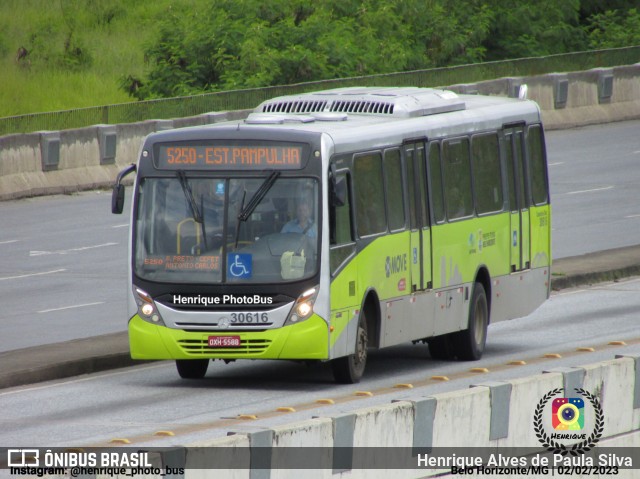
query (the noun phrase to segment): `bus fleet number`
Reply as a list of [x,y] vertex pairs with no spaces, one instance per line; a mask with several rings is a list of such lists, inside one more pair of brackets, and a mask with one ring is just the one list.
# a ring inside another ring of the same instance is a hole
[[254,313],[248,312],[250,313],[231,313],[232,322],[233,324],[244,323],[267,323],[269,320],[268,313],[264,312],[260,313],[256,312]]

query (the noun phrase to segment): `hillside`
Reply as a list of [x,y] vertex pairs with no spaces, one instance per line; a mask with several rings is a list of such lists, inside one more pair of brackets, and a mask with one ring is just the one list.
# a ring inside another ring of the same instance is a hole
[[440,67],[497,60],[540,56],[640,44],[640,13],[638,1],[547,0],[543,2],[488,0],[283,0],[0,0],[0,117],[131,102],[136,100],[191,95],[212,91],[229,90]]
[[[142,0],[1,0],[0,8],[0,117],[37,112],[61,110],[133,101],[131,97],[119,88],[120,79],[127,75],[144,75],[144,47],[154,36],[154,25],[177,4],[206,5],[208,0]],[[21,47],[27,50],[26,56],[18,59]]]

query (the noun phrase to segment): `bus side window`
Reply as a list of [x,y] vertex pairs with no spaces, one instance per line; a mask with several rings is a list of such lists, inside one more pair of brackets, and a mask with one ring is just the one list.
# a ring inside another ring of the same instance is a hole
[[439,142],[431,142],[429,146],[429,155],[428,159],[429,173],[433,215],[435,223],[442,223],[445,219],[445,214],[443,194],[442,171],[440,153],[440,146]]
[[477,135],[472,138],[473,171],[477,210],[479,214],[500,211],[503,207],[502,184],[498,143],[498,138],[496,133],[491,134]]
[[527,138],[527,144],[529,156],[529,161],[531,172],[532,194],[533,203],[537,205],[547,204],[548,200],[548,183],[546,173],[546,160],[544,152],[542,133],[542,128],[538,125],[534,125],[529,128]]
[[346,184],[346,192],[344,205],[339,206],[332,203],[329,207],[329,224],[330,246],[330,266],[331,274],[334,275],[338,269],[355,251],[355,246],[353,230],[352,200],[350,175],[345,172],[337,173],[337,181],[345,180]]
[[390,231],[395,231],[403,229],[405,225],[405,213],[403,197],[402,176],[402,167],[400,153],[397,149],[385,151],[384,158],[384,169],[389,225]]
[[354,164],[355,189],[356,203],[356,221],[358,236],[361,237],[383,232],[387,229],[381,155],[378,153],[374,153],[355,157]]
[[330,245],[341,245],[348,244],[353,242],[351,211],[350,179],[348,173],[340,173],[336,176],[338,181],[345,180],[347,187],[347,192],[344,205],[339,206],[333,205],[330,206]]
[[473,205],[470,164],[469,141],[467,138],[457,138],[459,139],[448,140],[443,143],[444,175],[446,208],[448,220],[469,216],[473,213]]

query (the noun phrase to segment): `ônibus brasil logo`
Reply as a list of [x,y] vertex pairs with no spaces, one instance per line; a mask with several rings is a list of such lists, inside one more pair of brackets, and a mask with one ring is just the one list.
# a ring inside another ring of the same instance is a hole
[[[552,451],[556,454],[577,456],[579,454],[583,454],[593,448],[599,441],[604,429],[604,416],[598,398],[589,392],[581,388],[574,388],[581,397],[556,397],[565,390],[561,388],[556,388],[544,395],[539,401],[534,414],[534,430],[539,441],[548,451]],[[543,418],[550,416],[551,423],[554,431],[550,436],[545,430]],[[585,398],[593,412],[593,419],[590,425],[586,420]],[[545,406],[553,398],[549,415],[545,416]],[[580,441],[573,444],[564,444],[562,441]],[[591,434],[587,436],[587,430],[591,430]]]

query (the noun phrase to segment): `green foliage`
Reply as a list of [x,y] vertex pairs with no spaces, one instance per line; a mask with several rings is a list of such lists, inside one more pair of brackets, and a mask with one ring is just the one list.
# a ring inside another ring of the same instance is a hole
[[152,65],[140,96],[147,98],[172,96],[189,93],[296,83],[314,80],[383,73],[481,61],[486,53],[482,42],[486,39],[493,16],[488,6],[475,0],[443,0],[430,2],[411,0],[390,2],[386,0],[342,1],[330,0],[275,0],[267,4],[259,0],[240,2],[221,0],[206,10],[183,10],[163,20],[159,26],[159,35],[145,52]]
[[495,13],[495,18],[491,28],[491,33],[486,44],[488,52],[487,60],[496,60],[508,58],[520,58],[570,52],[585,49],[586,43],[579,22],[580,0],[544,0],[537,2],[503,2],[499,0],[492,0],[492,9]]
[[640,1],[554,0],[504,2],[499,0],[87,0],[1,0],[0,9],[0,116],[125,102],[135,99],[183,96],[205,92],[256,87],[402,71],[636,44],[640,43]]
[[590,48],[596,49],[613,48],[626,46],[640,44],[640,12],[634,8],[627,11],[615,10],[605,11],[604,13],[594,14],[589,20],[589,24],[586,29]]

